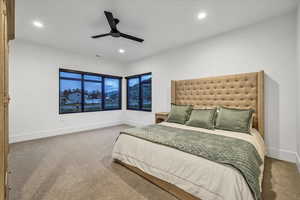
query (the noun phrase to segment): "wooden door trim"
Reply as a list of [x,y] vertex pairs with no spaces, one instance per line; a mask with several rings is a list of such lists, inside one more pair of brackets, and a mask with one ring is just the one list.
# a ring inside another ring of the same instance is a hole
[[6,2],[7,14],[7,32],[8,40],[12,40],[15,39],[15,0],[3,0]]
[[9,52],[8,41],[15,38],[15,27],[14,29],[15,24],[14,19],[15,21],[15,0],[0,0],[0,200],[5,200],[7,197],[6,193],[7,183],[7,163],[8,149],[9,151],[8,144],[8,107],[10,98],[8,92],[8,54]]
[[0,200],[5,200],[6,186],[6,167],[5,141],[4,112],[4,86],[5,88],[4,79],[5,75],[4,71],[5,65],[5,52],[6,54],[5,47],[5,22],[6,14],[5,5],[6,7],[5,1],[1,0],[0,1],[0,12],[1,10],[0,19]]

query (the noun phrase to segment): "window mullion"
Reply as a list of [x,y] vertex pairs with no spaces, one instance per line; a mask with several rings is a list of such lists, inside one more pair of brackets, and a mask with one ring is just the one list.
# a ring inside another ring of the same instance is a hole
[[84,86],[84,81],[83,76],[85,75],[81,74],[81,85],[82,89],[81,87],[82,90],[81,95],[82,93],[81,98],[81,112],[84,112],[84,102],[85,104],[84,99],[84,95],[85,91]]
[[122,79],[119,79],[119,109],[122,109]]
[[142,103],[143,99],[142,94],[142,85],[141,76],[139,76],[139,110],[142,110]]
[[101,92],[102,96],[101,103],[102,110],[105,110],[105,77],[102,77]]
[[129,79],[126,79],[126,109],[129,109]]

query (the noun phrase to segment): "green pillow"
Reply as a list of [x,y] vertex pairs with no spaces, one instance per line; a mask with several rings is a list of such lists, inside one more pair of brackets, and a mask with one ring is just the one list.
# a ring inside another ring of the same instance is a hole
[[214,122],[216,111],[216,109],[193,109],[190,118],[186,123],[186,125],[190,126],[203,128],[208,129],[214,129]]
[[219,109],[218,107],[218,111],[216,119],[216,124],[215,128],[218,129],[226,130],[230,131],[248,133],[250,132],[250,127],[252,115],[254,111],[255,110],[249,109],[237,109],[220,107]]
[[168,122],[183,124],[189,119],[190,114],[192,110],[192,106],[178,105],[172,104],[171,108],[171,112],[169,114],[167,121]]

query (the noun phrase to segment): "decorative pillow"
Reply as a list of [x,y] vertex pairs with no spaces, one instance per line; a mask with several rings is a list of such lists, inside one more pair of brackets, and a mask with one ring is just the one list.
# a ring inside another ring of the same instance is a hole
[[189,119],[186,123],[186,125],[190,126],[203,128],[208,129],[214,129],[214,122],[216,111],[216,109],[193,109],[191,115]]
[[255,115],[253,111],[250,121],[250,125],[249,130],[250,132],[251,128],[253,128],[254,119]]
[[218,129],[227,130],[237,132],[249,133],[250,132],[251,120],[254,110],[250,109],[237,109],[231,108],[219,107],[216,119],[216,124],[215,128]]
[[185,122],[189,119],[191,111],[192,111],[192,106],[188,105],[189,106],[181,105],[177,105],[173,104],[172,103],[171,110],[168,117],[167,122],[179,123],[180,124],[185,124]]

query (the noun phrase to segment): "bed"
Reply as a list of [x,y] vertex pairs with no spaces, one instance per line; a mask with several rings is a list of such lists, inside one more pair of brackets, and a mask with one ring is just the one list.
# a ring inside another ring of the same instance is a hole
[[[127,134],[120,134],[117,140],[113,150],[112,156],[114,160],[140,175],[182,200],[249,200],[260,199],[260,197],[255,196],[244,175],[236,168],[232,166],[212,161],[203,157],[194,155],[187,152]],[[206,133],[211,135],[224,136],[245,141],[252,144],[262,161],[264,161],[265,151],[263,138],[264,132],[264,71],[259,72],[206,78],[187,80],[172,81],[171,94],[171,103],[179,105],[193,105],[194,107],[207,108],[221,106],[244,109],[251,109],[255,110],[253,121],[253,125],[249,134],[237,133],[231,131],[202,129],[179,124],[164,122],[159,124],[161,129],[179,130],[189,132],[197,132]],[[258,180],[260,193],[263,176],[264,164],[262,163],[259,168],[260,172]]]

